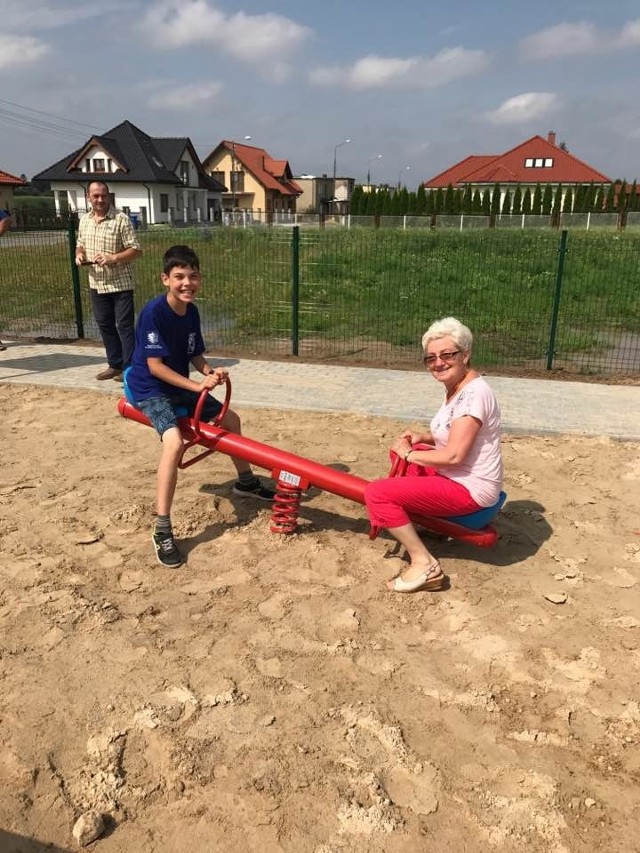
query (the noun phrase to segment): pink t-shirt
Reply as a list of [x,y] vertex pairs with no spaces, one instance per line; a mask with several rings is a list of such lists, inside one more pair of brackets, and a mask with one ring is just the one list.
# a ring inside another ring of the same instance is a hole
[[437,449],[446,446],[452,421],[469,415],[481,421],[481,427],[463,462],[457,465],[445,466],[440,470],[443,475],[464,486],[479,505],[485,507],[493,505],[498,500],[503,480],[503,467],[500,445],[500,410],[495,395],[484,379],[477,377],[464,386],[452,400],[443,404],[431,421],[431,431]]

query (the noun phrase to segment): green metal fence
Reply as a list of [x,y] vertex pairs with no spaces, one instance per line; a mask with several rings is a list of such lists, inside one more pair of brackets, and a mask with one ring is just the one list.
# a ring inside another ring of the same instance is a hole
[[[418,365],[420,336],[434,318],[455,314],[476,332],[475,364],[499,372],[500,368],[523,371],[561,369],[566,373],[617,379],[640,376],[640,234],[635,232],[522,229],[395,229],[391,228],[309,229],[282,226],[267,229],[157,228],[139,232],[144,255],[135,263],[138,307],[162,289],[160,278],[162,256],[167,247],[176,242],[191,244],[199,254],[205,279],[199,300],[205,338],[212,351],[241,353],[253,357],[297,356],[403,367]],[[0,311],[0,337],[99,338],[90,312],[85,269],[78,273],[72,261],[74,226],[67,232],[8,233],[0,244],[0,280],[4,299]]]

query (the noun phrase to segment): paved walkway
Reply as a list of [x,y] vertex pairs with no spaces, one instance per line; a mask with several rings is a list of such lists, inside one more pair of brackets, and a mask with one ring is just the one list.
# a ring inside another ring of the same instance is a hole
[[[362,413],[424,423],[441,403],[441,387],[424,372],[410,372],[369,368],[237,359],[212,359],[213,362],[229,367],[233,388],[232,405],[239,407],[269,407],[279,409]],[[625,440],[640,440],[640,386],[613,386],[573,382],[494,377],[486,378],[496,392],[502,409],[504,431],[508,433],[573,434],[610,437]],[[6,341],[8,349],[0,354],[0,382],[84,389],[119,396],[123,391],[116,382],[97,382],[93,376],[106,364],[103,349],[99,347],[30,343]]]

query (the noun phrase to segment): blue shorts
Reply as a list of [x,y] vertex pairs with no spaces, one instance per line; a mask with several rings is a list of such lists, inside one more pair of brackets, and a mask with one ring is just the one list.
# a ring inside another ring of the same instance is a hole
[[[161,437],[168,429],[178,426],[178,417],[183,415],[185,409],[188,416],[193,416],[200,394],[193,391],[181,390],[170,396],[161,395],[138,402],[137,406],[149,420],[151,424]],[[201,415],[201,421],[211,421],[218,415],[222,408],[222,403],[210,395],[206,399]],[[179,409],[184,410],[178,414]]]

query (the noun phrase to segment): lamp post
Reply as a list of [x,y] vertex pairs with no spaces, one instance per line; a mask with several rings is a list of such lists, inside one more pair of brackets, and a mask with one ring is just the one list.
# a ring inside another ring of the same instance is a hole
[[398,176],[398,182],[397,187],[399,191],[402,187],[402,179],[404,172],[408,171],[412,168],[408,165],[401,169]]
[[[235,212],[236,202],[236,191],[235,168],[235,140],[231,140],[231,166],[230,179],[232,195],[232,220]],[[248,141],[253,138],[249,135],[243,137],[243,141]]]
[[334,188],[333,186],[334,193],[335,197],[335,184],[337,168],[337,152],[338,148],[346,144],[351,142],[352,139],[348,138],[337,144],[334,148],[333,173]]
[[382,154],[378,154],[369,159],[368,163],[367,174],[367,187],[370,191],[370,177],[371,163],[382,158],[383,156]]

